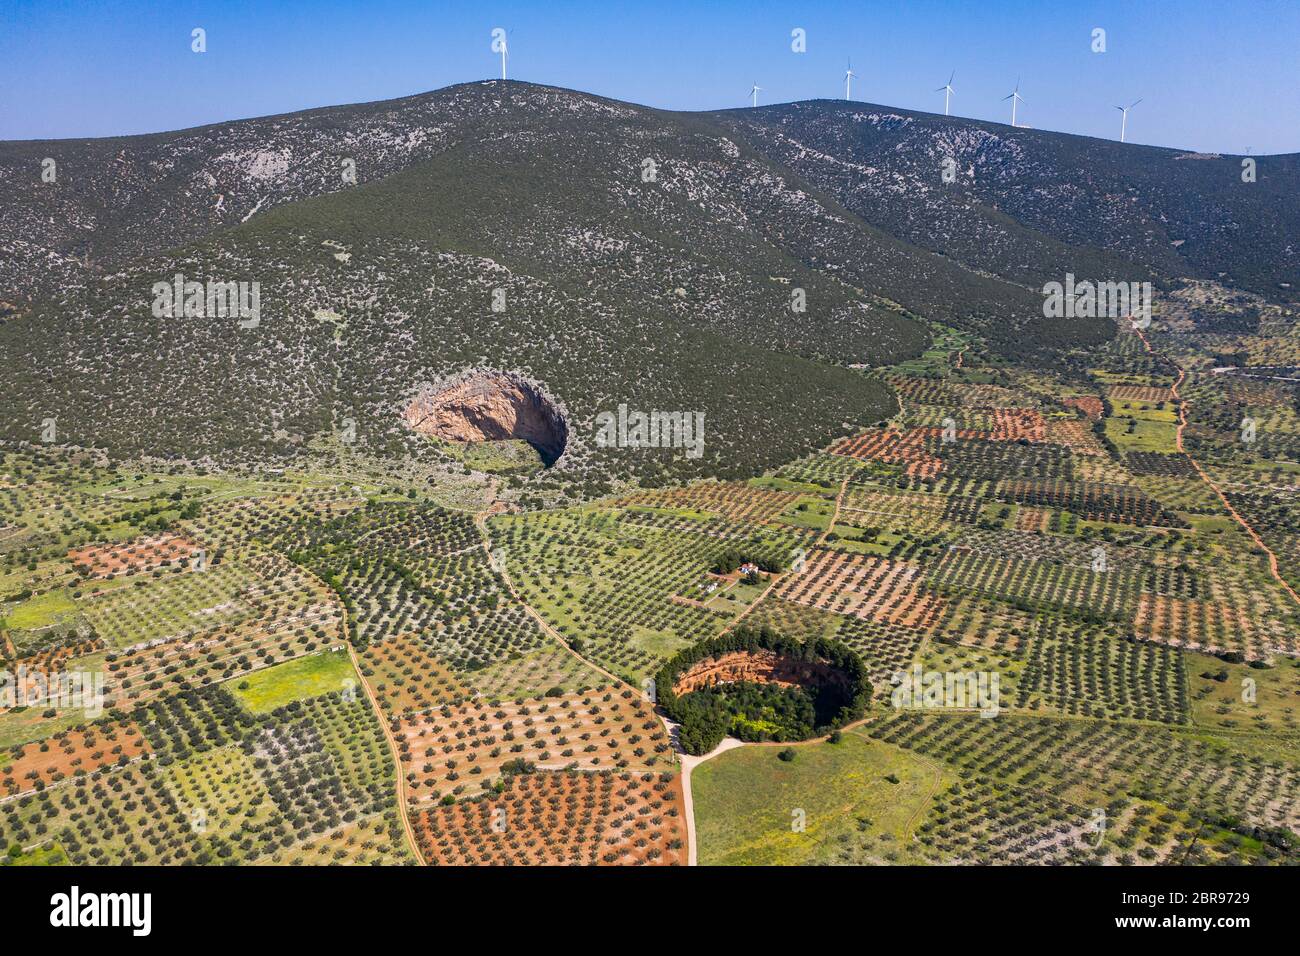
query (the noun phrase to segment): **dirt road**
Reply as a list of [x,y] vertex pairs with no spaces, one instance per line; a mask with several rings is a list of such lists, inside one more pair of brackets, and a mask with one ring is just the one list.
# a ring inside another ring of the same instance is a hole
[[[1187,371],[1166,356],[1161,356],[1178,371],[1178,377],[1171,389],[1174,399],[1178,402],[1179,422],[1176,432],[1176,449],[1186,457],[1203,481],[1217,496],[1230,516],[1239,524],[1257,546],[1265,553],[1270,573],[1296,604],[1300,606],[1300,595],[1281,575],[1276,555],[1244,517],[1238,513],[1224,493],[1199,463],[1184,447],[1184,431],[1187,425],[1187,414],[1188,402],[1181,396],[1180,388],[1186,379]],[[1158,355],[1142,330],[1135,327],[1134,331],[1140,338],[1147,353]]]

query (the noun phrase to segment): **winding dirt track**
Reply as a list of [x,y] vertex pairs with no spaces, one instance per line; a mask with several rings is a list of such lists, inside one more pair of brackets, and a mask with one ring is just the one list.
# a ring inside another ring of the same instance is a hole
[[[388,744],[395,766],[398,784],[398,812],[414,856],[419,865],[427,865],[422,855],[407,813],[406,784],[398,747],[383,711],[372,689],[366,680],[356,651],[347,635],[351,632],[348,608],[341,603],[344,642],[358,679],[375,713]],[[312,579],[325,591],[333,593],[333,589],[328,586],[313,572],[305,566],[297,565],[301,572]]]
[[[746,608],[723,629],[722,634],[728,633],[735,627],[752,611],[759,605],[785,576],[791,571],[784,574],[772,574],[768,585]],[[823,544],[838,520],[849,479],[845,478],[842,482],[836,498],[834,511],[826,528],[817,540],[817,546]]]
[[622,685],[630,687],[638,693],[644,694],[643,689],[634,687],[626,681],[585,658],[571,647],[567,640],[546,621],[544,617],[527,603],[512,581],[504,567],[496,568],[492,555],[491,540],[485,521],[493,512],[483,511],[475,514],[474,520],[482,538],[482,546],[489,560],[489,565],[495,569],[504,582],[511,596],[534,620],[548,637],[553,639],[569,654],[587,666],[603,675],[616,685]]
[[[614,684],[628,687],[644,697],[645,691],[632,685],[622,678],[608,671],[584,657],[570,646],[567,640],[540,615],[521,595],[504,566],[497,569],[492,561],[491,538],[486,522],[492,511],[483,511],[475,514],[474,520],[482,538],[482,545],[491,565],[499,574],[512,598],[536,621],[540,628],[569,654],[585,665],[606,677]],[[689,770],[685,765],[685,753],[677,753],[679,761],[682,765],[682,779],[684,810],[688,839],[688,865],[695,865],[696,851],[692,797],[689,785]],[[657,708],[653,708],[656,717],[664,728],[670,740],[675,739],[673,725],[660,714]]]
[[[373,691],[362,672],[360,661],[350,640],[345,640],[348,651],[360,682],[376,714],[387,741],[396,766],[398,785],[398,805],[399,815],[416,860],[421,865],[427,865],[423,857],[408,816],[405,775],[402,767],[398,746],[383,712]],[[345,607],[344,612],[345,630],[346,635],[347,611]]]
[[[1161,356],[1178,370],[1178,377],[1171,389],[1174,399],[1178,402],[1179,422],[1176,432],[1176,449],[1185,456],[1205,483],[1218,497],[1229,514],[1246,532],[1253,541],[1266,555],[1270,573],[1297,605],[1300,605],[1300,595],[1281,575],[1276,555],[1255,530],[1237,511],[1223,492],[1209,476],[1199,463],[1185,448],[1183,436],[1187,423],[1187,408],[1189,403],[1182,397],[1179,389],[1186,379],[1188,372],[1167,356]],[[1134,327],[1133,331],[1139,336],[1147,353],[1158,355],[1141,329]]]

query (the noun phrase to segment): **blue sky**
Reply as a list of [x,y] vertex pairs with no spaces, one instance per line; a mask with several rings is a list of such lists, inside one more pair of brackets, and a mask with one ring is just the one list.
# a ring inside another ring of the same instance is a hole
[[[1001,99],[1021,77],[1021,124],[1117,139],[1120,116],[1113,106],[1143,99],[1129,118],[1128,141],[1256,155],[1300,151],[1300,85],[1296,70],[1300,4],[1294,0],[1173,0],[1110,2],[1001,0],[796,3],[652,0],[633,2],[466,3],[305,0],[257,3],[234,0],[130,2],[0,0],[0,139],[96,136],[150,132],[318,106],[388,98],[499,75],[499,59],[490,51],[490,31],[499,26],[510,31],[510,77],[579,89],[662,108],[692,110],[744,106],[752,83],[764,87],[759,103],[842,96],[845,62],[852,57],[855,100],[942,112],[940,88],[955,68],[953,113],[1007,122],[1010,108]],[[789,33],[798,26],[807,32],[807,53],[792,53]],[[206,29],[208,52],[191,53],[191,29]],[[1091,32],[1106,29],[1107,52],[1091,52]]]

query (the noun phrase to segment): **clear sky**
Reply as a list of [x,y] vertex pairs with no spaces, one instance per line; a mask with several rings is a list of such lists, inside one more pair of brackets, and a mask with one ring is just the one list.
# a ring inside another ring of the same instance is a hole
[[[821,3],[648,0],[595,2],[465,3],[399,0],[245,2],[241,0],[0,0],[0,135],[2,139],[99,136],[159,131],[312,107],[389,98],[499,75],[499,58],[489,50],[494,26],[509,30],[510,78],[558,85],[658,107],[689,110],[744,106],[752,83],[763,87],[759,104],[843,95],[845,63],[852,58],[855,100],[942,112],[941,87],[954,69],[954,114],[1008,122],[1009,106],[1001,100],[1021,78],[1020,124],[1117,139],[1121,105],[1143,98],[1128,120],[1128,141],[1234,153],[1300,152],[1300,0],[1165,0],[1114,2],[1078,0],[859,0]],[[206,29],[207,53],[191,52],[191,30]],[[791,52],[791,30],[806,30],[807,53]],[[1106,30],[1106,53],[1092,53],[1092,30]]]

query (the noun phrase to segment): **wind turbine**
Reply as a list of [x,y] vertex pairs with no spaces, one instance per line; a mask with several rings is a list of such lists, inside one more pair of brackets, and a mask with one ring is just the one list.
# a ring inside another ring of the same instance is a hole
[[1015,88],[1012,93],[1003,98],[1003,101],[1010,99],[1012,102],[1011,126],[1016,127],[1016,109],[1018,102],[1024,101],[1018,92],[1019,82],[1019,77]]
[[845,100],[851,100],[851,79],[857,76],[851,69],[851,59],[847,65],[845,77],[846,90],[845,95]]
[[1116,106],[1115,108],[1121,111],[1122,115],[1121,134],[1121,143],[1125,142],[1127,115],[1128,111],[1140,103],[1143,99],[1139,98],[1127,107]]
[[949,115],[949,98],[955,92],[951,86],[951,82],[955,74],[955,69],[950,76],[948,83],[943,87],[939,88],[936,92],[945,92],[945,116]]
[[757,107],[757,93],[763,89],[755,83],[752,87],[750,92],[752,100],[752,106]]

